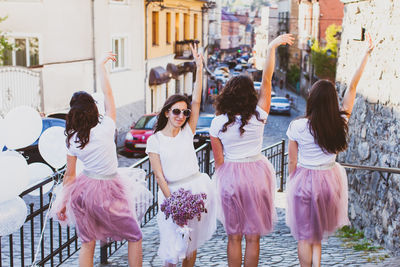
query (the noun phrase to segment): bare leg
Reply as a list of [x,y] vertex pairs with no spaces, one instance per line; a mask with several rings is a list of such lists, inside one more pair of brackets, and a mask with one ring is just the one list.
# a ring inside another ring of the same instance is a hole
[[142,249],[142,240],[140,240],[136,242],[128,242],[128,262],[130,267],[141,267],[142,265],[142,256],[143,258]]
[[242,251],[241,247],[242,235],[229,235],[228,238],[228,245],[227,249],[228,257],[228,266],[231,267],[240,267],[242,262]]
[[82,267],[93,267],[93,263],[94,251],[96,243],[95,239],[91,241],[86,243],[82,243],[79,256],[79,266]]
[[298,255],[301,267],[311,267],[312,265],[312,244],[309,243],[305,241],[299,241],[298,244]]
[[190,256],[185,258],[182,263],[182,267],[194,267],[196,259],[197,251],[195,250]]
[[312,245],[312,259],[313,267],[320,267],[321,265],[321,243],[316,243]]
[[246,244],[244,262],[244,266],[247,267],[256,267],[258,266],[259,256],[260,245],[259,243],[260,239],[260,235],[247,235],[245,236]]

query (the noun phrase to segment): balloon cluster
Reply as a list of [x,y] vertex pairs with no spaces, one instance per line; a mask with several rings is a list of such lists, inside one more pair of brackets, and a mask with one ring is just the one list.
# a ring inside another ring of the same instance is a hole
[[[16,231],[22,226],[26,219],[27,213],[27,208],[25,202],[18,196],[25,190],[43,181],[54,173],[50,166],[56,169],[62,168],[66,163],[66,151],[64,129],[63,127],[51,127],[47,129],[42,133],[42,122],[41,115],[31,107],[21,106],[11,110],[2,120],[0,117],[0,169],[2,173],[0,177],[0,236],[8,235]],[[50,165],[38,162],[28,164],[25,158],[14,149],[19,149],[24,148],[34,143],[39,137],[39,151],[43,159]],[[52,188],[53,183],[48,183],[43,188],[43,192],[46,193]],[[39,189],[29,193],[34,196],[38,196],[40,192]],[[6,146],[7,150],[3,151]]]

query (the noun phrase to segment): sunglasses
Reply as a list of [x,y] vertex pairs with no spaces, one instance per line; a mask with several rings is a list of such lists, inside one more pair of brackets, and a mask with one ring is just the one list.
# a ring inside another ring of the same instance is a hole
[[172,114],[176,116],[179,116],[182,112],[185,117],[189,117],[191,114],[191,110],[189,109],[182,110],[178,109],[172,109]]

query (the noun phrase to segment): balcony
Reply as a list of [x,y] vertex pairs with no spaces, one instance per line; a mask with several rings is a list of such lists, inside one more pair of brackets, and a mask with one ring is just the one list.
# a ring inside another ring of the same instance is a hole
[[188,60],[192,60],[193,58],[193,56],[190,48],[190,44],[194,45],[195,43],[199,45],[199,41],[197,40],[182,40],[184,41],[179,41],[175,42],[175,59]]

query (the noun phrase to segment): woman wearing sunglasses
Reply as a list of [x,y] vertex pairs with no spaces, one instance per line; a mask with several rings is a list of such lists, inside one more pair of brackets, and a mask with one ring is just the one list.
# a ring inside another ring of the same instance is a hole
[[293,38],[289,33],[278,37],[269,44],[259,97],[255,91],[253,82],[250,77],[244,75],[236,76],[229,80],[216,99],[215,103],[217,115],[212,122],[210,130],[212,148],[215,160],[217,189],[220,200],[221,211],[220,218],[228,235],[228,267],[239,267],[242,263],[242,250],[241,243],[244,234],[246,242],[246,246],[244,258],[244,266],[251,267],[258,266],[260,236],[270,233],[273,229],[273,224],[276,217],[274,204],[275,182],[275,173],[272,164],[261,153],[264,129],[270,107],[271,97],[271,83],[275,62],[275,49],[282,44],[293,44]]
[[166,198],[170,197],[171,193],[181,188],[192,191],[192,194],[207,193],[206,203],[207,213],[202,213],[200,222],[196,219],[190,220],[187,227],[191,228],[189,245],[182,251],[179,247],[182,237],[179,233],[179,226],[172,221],[171,217],[165,220],[165,215],[160,211],[157,216],[160,235],[160,243],[158,254],[162,259],[164,266],[174,266],[182,259],[182,267],[193,267],[196,259],[196,250],[213,235],[216,228],[215,192],[208,175],[200,172],[193,144],[193,139],[200,111],[202,87],[202,77],[203,59],[202,55],[197,53],[197,49],[191,48],[197,65],[196,78],[196,84],[192,96],[191,104],[186,96],[176,94],[167,99],[158,116],[154,134],[148,139],[146,153],[150,156],[150,161],[160,189],[158,196],[158,205],[162,204]]

